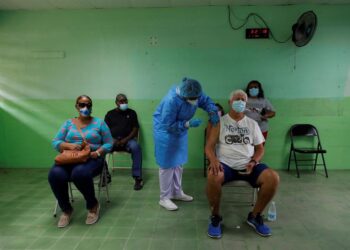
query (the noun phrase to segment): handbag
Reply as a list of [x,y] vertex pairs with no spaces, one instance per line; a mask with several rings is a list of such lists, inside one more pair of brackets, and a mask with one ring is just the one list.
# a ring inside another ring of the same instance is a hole
[[82,163],[86,162],[89,159],[91,150],[89,145],[86,141],[84,136],[79,126],[73,121],[73,122],[76,126],[83,139],[83,143],[81,144],[82,148],[81,150],[63,150],[60,154],[55,157],[55,163],[58,165],[64,165]]

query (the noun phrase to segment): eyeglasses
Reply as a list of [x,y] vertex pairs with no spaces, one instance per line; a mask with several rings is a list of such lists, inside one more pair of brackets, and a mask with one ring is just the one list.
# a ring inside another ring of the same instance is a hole
[[79,108],[82,108],[87,107],[89,110],[92,106],[92,103],[79,103],[77,104]]

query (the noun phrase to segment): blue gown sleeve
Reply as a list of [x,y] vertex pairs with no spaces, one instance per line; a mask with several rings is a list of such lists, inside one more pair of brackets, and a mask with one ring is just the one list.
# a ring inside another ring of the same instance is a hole
[[204,93],[203,92],[198,101],[198,106],[207,112],[208,114],[212,112],[216,112],[217,114],[218,109],[215,104],[209,96],[208,96]]
[[180,134],[189,128],[185,127],[186,120],[177,120],[178,112],[178,106],[175,100],[173,99],[167,99],[169,100],[165,101],[163,107],[161,115],[161,121],[162,125],[166,127],[167,131],[170,133],[176,134]]

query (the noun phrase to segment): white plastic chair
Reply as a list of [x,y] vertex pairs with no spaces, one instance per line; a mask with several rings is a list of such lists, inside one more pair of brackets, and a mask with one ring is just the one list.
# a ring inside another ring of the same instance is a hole
[[[247,181],[241,180],[235,180],[237,181],[232,181],[227,183],[223,185],[223,194],[227,193],[231,194],[240,195],[240,196],[247,195],[251,197],[247,200],[243,200],[239,201],[235,200],[234,201],[230,200],[231,202],[236,203],[240,203],[244,204],[247,203],[253,206],[255,205],[257,198],[258,188],[255,188],[250,185]],[[226,194],[225,197],[229,196]]]
[[[106,156],[106,160],[108,167],[108,169],[111,169],[113,173],[115,169],[119,168],[123,169],[124,168],[130,168],[131,164],[132,166],[132,161],[130,152],[126,151],[115,151],[108,153]],[[136,139],[137,143],[139,143],[140,132],[139,130]]]

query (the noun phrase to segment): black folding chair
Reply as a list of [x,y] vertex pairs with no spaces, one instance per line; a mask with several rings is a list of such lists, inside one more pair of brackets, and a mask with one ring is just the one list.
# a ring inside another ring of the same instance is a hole
[[[290,138],[291,142],[289,158],[288,167],[288,172],[290,169],[290,164],[293,157],[295,164],[298,178],[300,177],[299,166],[313,166],[313,171],[316,171],[316,165],[323,165],[326,177],[328,178],[328,174],[324,157],[324,155],[327,151],[322,148],[318,131],[314,125],[308,124],[294,124],[290,129]],[[300,154],[307,154],[312,156],[312,158],[300,158],[302,157],[296,158]],[[322,160],[322,164],[318,164],[318,156],[321,155]],[[309,162],[309,164],[306,163]]]

